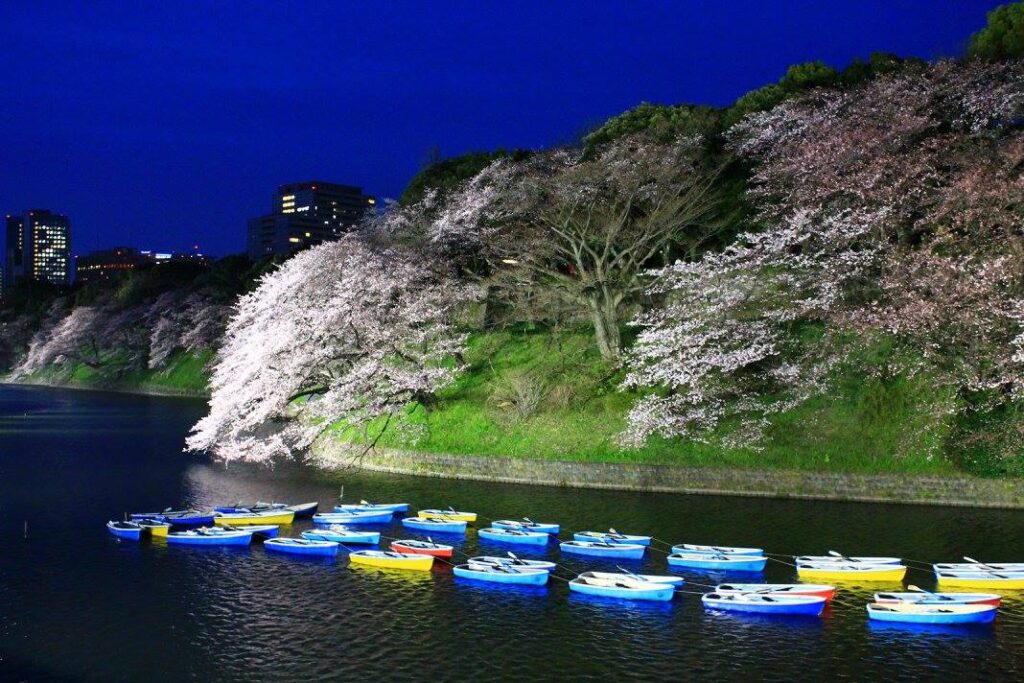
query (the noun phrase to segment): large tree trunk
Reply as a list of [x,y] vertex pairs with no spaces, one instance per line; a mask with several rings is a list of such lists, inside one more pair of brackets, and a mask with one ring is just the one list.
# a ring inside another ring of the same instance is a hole
[[588,301],[595,332],[596,341],[602,357],[609,360],[618,360],[621,354],[621,335],[619,325],[618,305],[615,301],[601,295],[592,295]]

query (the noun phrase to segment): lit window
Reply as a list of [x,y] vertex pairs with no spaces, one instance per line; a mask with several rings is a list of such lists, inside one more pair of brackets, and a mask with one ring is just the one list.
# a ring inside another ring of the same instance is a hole
[[282,202],[284,202],[295,199],[295,194],[291,195],[282,196]]
[[287,214],[294,213],[296,209],[290,208],[287,209],[283,209],[282,212],[282,213]]
[[310,232],[306,232],[304,236],[308,238],[311,237],[311,233]]
[[294,237],[290,237],[289,240],[290,243],[298,243],[300,242],[300,238]]

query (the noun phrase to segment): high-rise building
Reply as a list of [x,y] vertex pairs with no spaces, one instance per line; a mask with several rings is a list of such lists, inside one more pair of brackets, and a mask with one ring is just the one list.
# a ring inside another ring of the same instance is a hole
[[24,277],[24,230],[22,217],[8,214],[5,221],[3,282],[4,288],[8,288]]
[[34,209],[27,212],[24,218],[25,252],[25,264],[28,276],[34,280],[62,286],[71,286],[70,223],[66,216],[43,209]]
[[309,246],[340,237],[362,218],[366,211],[371,210],[376,202],[375,198],[364,194],[360,187],[317,181],[308,181],[280,186],[274,196],[271,213],[251,220],[248,225],[248,252],[251,259],[257,261],[269,256],[289,254]]
[[44,209],[31,209],[22,216],[6,215],[4,253],[6,264],[4,271],[5,282],[8,286],[24,279],[29,279],[67,287],[71,283],[70,224],[67,216]]

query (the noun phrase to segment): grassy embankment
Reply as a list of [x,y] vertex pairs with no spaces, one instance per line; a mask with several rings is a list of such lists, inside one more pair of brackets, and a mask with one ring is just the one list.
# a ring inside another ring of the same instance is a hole
[[175,353],[163,368],[152,370],[127,370],[123,359],[116,355],[104,358],[102,363],[95,367],[80,362],[61,366],[52,366],[17,381],[33,384],[53,385],[119,391],[189,396],[204,396],[207,392],[207,376],[204,371],[212,356],[212,351],[205,351],[199,354]]
[[[839,376],[833,392],[773,418],[766,447],[759,451],[692,442],[655,440],[639,450],[624,450],[616,445],[615,437],[623,428],[626,414],[637,395],[616,390],[621,375],[601,360],[588,333],[515,332],[479,333],[472,338],[466,360],[470,369],[430,406],[417,406],[409,418],[422,427],[422,435],[416,444],[404,443],[397,430],[387,430],[378,445],[428,452],[567,460],[658,463],[695,466],[817,470],[881,473],[946,474],[957,470],[941,452],[951,429],[935,408],[941,400],[925,382],[899,377],[882,381],[857,375]],[[724,425],[719,435],[724,435],[731,426]]]

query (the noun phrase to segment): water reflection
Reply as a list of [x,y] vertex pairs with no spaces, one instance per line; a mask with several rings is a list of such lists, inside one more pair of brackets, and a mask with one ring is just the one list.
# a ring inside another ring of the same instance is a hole
[[[102,524],[131,510],[185,504],[200,508],[241,500],[318,501],[329,510],[343,484],[347,501],[370,498],[479,511],[483,520],[527,516],[562,523],[565,537],[575,530],[613,527],[652,534],[667,541],[757,546],[779,554],[841,552],[943,562],[963,555],[994,560],[1024,559],[1021,512],[647,494],[530,487],[356,473],[330,475],[287,462],[270,469],[248,465],[227,468],[181,452],[184,434],[202,411],[202,404],[100,394],[1,389],[0,402],[0,676],[28,679],[153,680],[462,679],[468,676],[513,679],[725,678],[806,680],[964,677],[1011,680],[1024,676],[1019,656],[1024,644],[1024,592],[1011,595],[993,627],[912,629],[869,624],[863,607],[875,591],[896,588],[881,584],[844,585],[822,618],[793,620],[706,612],[698,596],[682,592],[670,603],[614,602],[570,593],[564,581],[553,577],[547,587],[495,587],[454,578],[444,562],[428,573],[349,567],[345,551],[329,562],[266,553],[259,543],[247,548],[170,548],[165,542],[125,543],[109,537]],[[513,553],[556,561],[560,578],[619,563],[561,555],[553,544]],[[480,544],[472,530],[466,536],[446,537],[461,557],[508,550]],[[684,570],[685,590],[696,592],[737,576]],[[666,573],[665,546],[657,545],[632,571]],[[782,557],[768,565],[763,581],[792,582],[795,569]],[[395,523],[380,528],[385,539],[423,537]],[[926,589],[935,585],[929,571],[913,570],[908,579]],[[310,522],[298,521],[283,532],[296,537]]]

